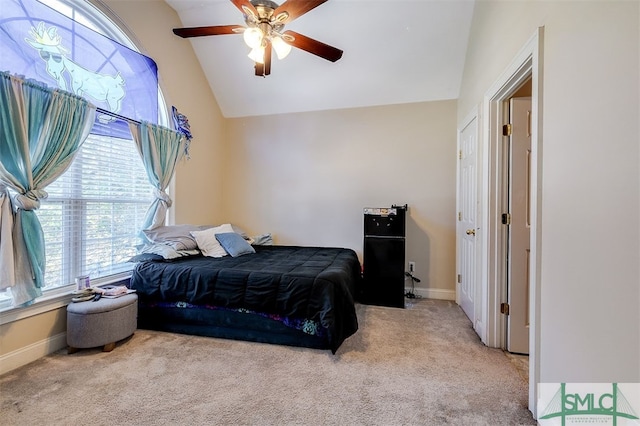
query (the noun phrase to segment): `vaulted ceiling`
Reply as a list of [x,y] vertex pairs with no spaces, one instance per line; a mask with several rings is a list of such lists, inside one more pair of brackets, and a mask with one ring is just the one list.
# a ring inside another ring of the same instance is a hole
[[[458,98],[474,4],[473,0],[330,0],[287,24],[284,29],[294,31],[343,50],[343,58],[333,63],[296,48],[283,61],[274,57],[270,76],[255,77],[253,63],[246,55],[250,52],[241,35],[222,35],[182,39],[185,45],[191,42],[224,117],[239,117],[453,99]],[[245,25],[242,14],[230,0],[164,0],[178,12],[183,27],[218,25]]]

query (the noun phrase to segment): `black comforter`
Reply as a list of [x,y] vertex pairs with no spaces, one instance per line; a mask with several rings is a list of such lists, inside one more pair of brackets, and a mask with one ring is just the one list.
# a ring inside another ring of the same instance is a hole
[[354,297],[360,276],[360,265],[355,252],[349,249],[287,246],[255,246],[256,253],[237,257],[212,258],[199,256],[179,259],[169,262],[145,262],[138,264],[131,278],[131,288],[136,289],[141,301],[150,302],[184,302],[195,305],[206,305],[234,309],[242,309],[294,318],[317,320],[327,330],[330,346],[334,352],[346,338],[355,333],[358,327],[354,303]]

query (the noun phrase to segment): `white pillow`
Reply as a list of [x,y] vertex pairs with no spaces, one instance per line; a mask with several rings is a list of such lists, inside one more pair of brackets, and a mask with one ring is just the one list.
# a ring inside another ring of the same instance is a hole
[[195,238],[198,247],[202,252],[204,256],[213,257],[222,257],[227,255],[227,253],[217,240],[214,234],[233,232],[233,227],[229,224],[224,224],[219,226],[200,231],[191,231],[191,235]]

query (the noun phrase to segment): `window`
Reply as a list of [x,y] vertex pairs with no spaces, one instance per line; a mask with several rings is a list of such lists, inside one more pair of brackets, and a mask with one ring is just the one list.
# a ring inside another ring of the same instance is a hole
[[135,254],[135,247],[139,242],[137,235],[142,226],[145,214],[152,200],[151,189],[141,161],[132,140],[90,135],[68,171],[46,189],[50,196],[41,203],[38,215],[44,231],[47,260],[45,280],[47,288],[55,288],[74,282],[74,277],[87,273],[92,279],[99,278],[130,270],[132,265],[127,260]]
[[[127,260],[136,254],[136,246],[141,243],[139,235],[147,210],[153,200],[152,189],[133,140],[120,132],[117,137],[91,134],[85,142],[70,168],[56,181],[47,187],[48,198],[41,201],[41,206],[37,213],[43,229],[45,240],[46,263],[44,292],[51,294],[57,289],[67,291],[77,275],[88,274],[93,282],[127,273],[134,266]],[[132,41],[105,12],[89,1],[67,0],[38,0],[44,4],[89,28],[112,39],[134,51],[140,52]],[[170,120],[158,86],[158,123],[166,126]],[[0,309],[10,306],[10,292],[0,293]]]

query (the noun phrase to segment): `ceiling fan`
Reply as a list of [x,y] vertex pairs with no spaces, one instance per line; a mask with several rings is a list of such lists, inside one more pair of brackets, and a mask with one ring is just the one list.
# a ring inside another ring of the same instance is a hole
[[295,19],[329,0],[286,0],[281,6],[270,0],[230,0],[243,13],[246,27],[239,25],[206,26],[202,27],[179,28],[173,29],[174,34],[184,38],[215,35],[238,34],[242,33],[246,44],[252,49],[248,56],[255,62],[255,75],[264,77],[271,73],[272,48],[280,60],[286,57],[293,46],[330,61],[335,62],[342,57],[343,51],[293,31],[288,30],[283,32],[284,26]]

